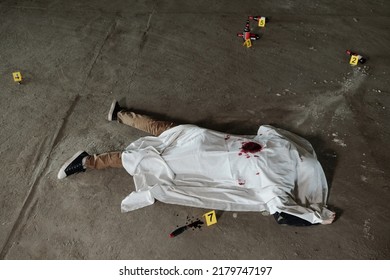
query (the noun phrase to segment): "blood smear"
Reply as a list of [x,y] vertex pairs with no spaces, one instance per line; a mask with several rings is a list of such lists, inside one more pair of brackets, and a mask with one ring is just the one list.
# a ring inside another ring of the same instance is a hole
[[244,142],[241,148],[241,152],[246,153],[255,153],[261,151],[262,148],[260,144],[253,142]]
[[[242,146],[239,154],[238,154],[239,156],[243,155],[243,153],[245,154],[246,158],[250,158],[250,157],[249,153],[253,154],[261,151],[262,150],[262,146],[260,144],[253,142],[242,142]],[[258,155],[254,155],[254,157],[259,157]]]

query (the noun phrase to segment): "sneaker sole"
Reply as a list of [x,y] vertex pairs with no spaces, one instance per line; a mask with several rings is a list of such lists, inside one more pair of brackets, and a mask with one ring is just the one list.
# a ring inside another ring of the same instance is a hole
[[117,102],[118,101],[114,100],[111,105],[110,109],[108,113],[108,118],[107,116],[108,121],[113,121],[113,120],[112,116],[115,109],[115,107]]
[[65,173],[65,169],[81,154],[85,151],[78,151],[78,152],[63,164],[60,169],[57,176],[59,180],[60,179],[63,179],[67,177],[67,174]]

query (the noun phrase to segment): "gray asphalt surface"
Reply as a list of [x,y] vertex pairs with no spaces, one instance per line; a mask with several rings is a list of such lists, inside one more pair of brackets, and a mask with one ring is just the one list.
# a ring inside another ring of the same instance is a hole
[[[390,255],[389,115],[390,109],[389,85],[390,1],[253,1],[151,1],[98,0],[94,1],[2,0],[0,4],[0,109],[1,113],[0,154],[0,259],[389,259]],[[296,227],[280,226],[270,217],[255,213],[220,212],[217,225],[186,232],[176,238],[168,238],[170,232],[190,219],[196,219],[209,210],[160,203],[126,214],[120,212],[120,201],[134,189],[132,178],[123,169],[86,172],[59,181],[56,176],[61,164],[80,149],[93,153],[122,149],[146,133],[106,120],[106,115],[113,98],[128,107],[182,123],[194,123],[208,128],[231,133],[254,134],[260,124],[270,124],[300,134],[312,143],[325,170],[330,187],[329,204],[338,214],[337,220],[330,226]],[[271,19],[262,30],[252,22],[252,31],[262,36],[248,49],[235,34],[242,31],[248,15],[264,15]],[[346,48],[368,57],[366,64],[350,66]],[[11,74],[19,70],[24,78],[21,85],[13,81]]]

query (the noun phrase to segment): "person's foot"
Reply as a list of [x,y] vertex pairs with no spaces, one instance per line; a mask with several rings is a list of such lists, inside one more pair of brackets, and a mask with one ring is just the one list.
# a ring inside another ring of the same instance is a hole
[[85,172],[86,168],[83,165],[83,159],[89,155],[87,152],[83,151],[79,151],[63,164],[60,169],[58,175],[58,179],[62,179],[73,174],[81,172]]
[[119,103],[115,100],[114,99],[111,105],[110,109],[108,113],[108,121],[113,121],[117,120],[117,116],[118,112],[122,110],[122,109],[119,105]]

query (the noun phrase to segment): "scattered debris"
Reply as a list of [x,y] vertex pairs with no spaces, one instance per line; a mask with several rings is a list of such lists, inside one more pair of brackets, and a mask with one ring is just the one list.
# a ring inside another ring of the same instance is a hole
[[296,93],[291,91],[288,89],[284,89],[283,92],[279,93],[276,93],[277,96],[281,96],[292,95],[297,95]]
[[363,232],[365,238],[369,240],[374,240],[374,236],[371,232],[371,223],[370,219],[368,219],[364,221]]
[[243,38],[244,42],[244,46],[245,44],[248,48],[252,46],[251,43],[251,41],[254,41],[260,39],[260,36],[256,34],[251,33],[250,30],[249,20],[247,20],[244,30],[242,33],[237,33],[237,36]]
[[250,20],[253,20],[257,22],[259,27],[265,27],[265,25],[269,20],[270,19],[264,16],[248,16],[244,30],[242,33],[237,33],[237,36],[243,38],[244,42],[244,44],[242,44],[248,48],[252,47],[252,41],[254,41],[260,39],[260,36],[257,34],[251,33],[250,30]]
[[357,65],[359,63],[363,64],[365,63],[367,59],[362,56],[362,55],[355,53],[350,50],[346,50],[347,55],[351,56],[350,57],[350,64],[353,65]]
[[269,18],[262,16],[249,16],[248,19],[253,20],[258,22],[258,26],[261,27],[265,27],[265,25],[269,20]]
[[270,216],[270,212],[266,211],[262,211],[261,214],[263,216]]
[[339,145],[343,147],[347,147],[347,146],[342,139],[338,139],[337,136],[338,138],[338,134],[336,133],[332,133],[333,138],[334,136],[333,142],[334,142]]

